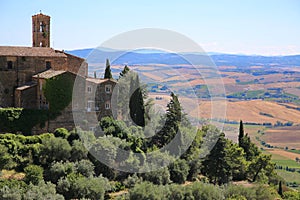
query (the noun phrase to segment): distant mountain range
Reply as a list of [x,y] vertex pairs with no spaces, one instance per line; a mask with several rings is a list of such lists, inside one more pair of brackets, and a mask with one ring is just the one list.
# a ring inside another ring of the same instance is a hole
[[243,55],[226,54],[218,53],[209,53],[205,54],[197,53],[180,53],[178,54],[154,50],[145,50],[131,51],[129,52],[103,48],[104,49],[81,49],[69,51],[66,51],[67,53],[84,58],[88,58],[88,61],[94,63],[104,62],[107,58],[114,62],[112,64],[123,65],[137,65],[160,64],[174,65],[181,64],[188,64],[191,62],[194,64],[203,64],[203,61],[207,62],[211,59],[218,66],[229,66],[244,67],[255,66],[274,67],[278,66],[285,67],[300,66],[300,55],[284,56],[275,56]]

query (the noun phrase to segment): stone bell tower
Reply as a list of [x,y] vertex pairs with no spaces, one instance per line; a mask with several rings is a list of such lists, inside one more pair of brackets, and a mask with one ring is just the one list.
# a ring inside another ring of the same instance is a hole
[[32,17],[32,35],[33,47],[50,47],[50,16],[45,15],[41,13],[33,16]]

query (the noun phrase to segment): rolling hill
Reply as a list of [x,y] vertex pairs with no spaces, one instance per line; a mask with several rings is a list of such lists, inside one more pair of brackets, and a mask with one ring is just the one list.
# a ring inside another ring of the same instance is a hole
[[[117,65],[122,65],[126,64],[131,65],[161,64],[166,64],[170,65],[179,64],[188,64],[190,60],[194,64],[202,64],[205,59],[209,58],[205,55],[197,53],[181,53],[177,54],[164,52],[150,51],[132,51],[128,52],[109,49],[104,48],[100,49],[90,49],[81,49],[69,51],[66,52],[80,57],[87,58],[92,62],[97,59],[100,60],[105,60],[107,57]],[[216,53],[207,53],[217,66],[235,66],[239,67],[262,66],[266,67],[270,66],[274,66],[289,67],[300,66],[300,55],[282,56],[275,56],[243,55],[239,55]]]

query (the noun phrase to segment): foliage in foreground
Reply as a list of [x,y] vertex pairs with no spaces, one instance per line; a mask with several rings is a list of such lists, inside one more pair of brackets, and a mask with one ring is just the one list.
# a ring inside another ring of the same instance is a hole
[[190,199],[216,200],[225,199],[238,199],[261,200],[259,199],[268,200],[273,200],[279,197],[275,190],[267,186],[259,185],[255,185],[251,187],[247,187],[232,185],[220,186],[216,186],[212,184],[203,183],[199,182],[195,182],[185,186],[181,185],[176,185],[158,186],[148,182],[145,182],[138,184],[133,188],[129,190],[129,194],[124,197],[126,199],[152,200],[157,199],[171,199],[175,200]]

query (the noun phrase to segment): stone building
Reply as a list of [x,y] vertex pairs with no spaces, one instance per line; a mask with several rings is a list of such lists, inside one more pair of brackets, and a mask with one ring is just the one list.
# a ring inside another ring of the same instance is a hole
[[50,70],[51,71],[67,71],[75,74],[79,74],[83,76],[87,76],[88,69],[87,65],[84,61],[84,59],[68,54],[64,52],[55,50],[51,48],[41,47],[22,47],[0,46],[0,81],[3,89],[0,93],[1,97],[0,102],[0,107],[23,107],[29,104],[29,108],[40,108],[36,103],[35,107],[32,103],[25,102],[22,105],[23,100],[16,98],[22,96],[32,96],[32,88],[36,87],[37,79],[33,79],[34,75]]
[[88,78],[87,78],[86,81],[86,91],[85,100],[86,104],[85,108],[87,113],[87,119],[90,125],[89,125],[88,129],[93,130],[95,127],[98,121],[100,121],[102,117],[107,116],[111,116],[112,114],[112,101],[111,103],[112,98],[113,90],[115,86],[117,83],[115,80],[111,79]]
[[[106,79],[102,79],[88,78],[88,66],[84,59],[69,54],[63,51],[56,50],[50,47],[50,17],[41,13],[36,15],[32,16],[32,47],[0,46],[0,107],[19,107],[31,109],[49,109],[49,104],[44,96],[42,88],[46,80],[67,73],[72,74],[74,77],[79,76],[83,78],[86,85],[86,95],[84,105],[85,103],[84,111],[88,113],[95,112],[100,117],[111,114],[110,101],[112,91],[117,81]],[[75,126],[72,122],[72,107],[70,104],[63,113],[63,115],[58,117],[52,124],[50,129],[48,125],[48,131],[52,131],[58,127],[66,127],[70,129]],[[95,92],[93,100],[91,97],[91,90]],[[43,132],[38,130],[35,132]]]

